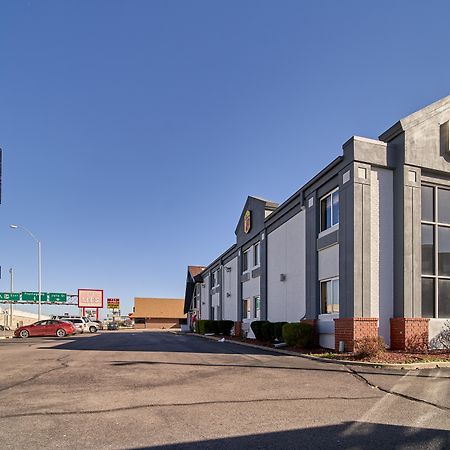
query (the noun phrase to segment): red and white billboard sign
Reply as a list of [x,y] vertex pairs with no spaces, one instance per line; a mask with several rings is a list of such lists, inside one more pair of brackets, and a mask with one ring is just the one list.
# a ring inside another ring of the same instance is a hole
[[78,307],[83,308],[103,308],[103,290],[89,289],[78,289]]

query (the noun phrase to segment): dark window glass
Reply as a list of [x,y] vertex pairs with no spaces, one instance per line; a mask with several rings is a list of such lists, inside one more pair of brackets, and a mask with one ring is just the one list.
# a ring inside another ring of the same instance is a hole
[[145,318],[134,318],[135,325],[136,324],[145,324]]
[[434,228],[432,225],[428,225],[422,224],[422,274],[433,275],[434,273]]
[[242,265],[242,271],[244,272],[248,270],[248,252],[244,252],[243,254]]
[[258,242],[254,247],[254,266],[259,266],[260,264],[260,245]]
[[438,318],[450,318],[450,280],[444,280],[440,279],[438,283],[439,290],[438,291]]
[[438,227],[438,265],[439,271],[438,275],[450,276],[450,228],[442,227]]
[[442,189],[438,189],[438,214],[439,216],[438,221],[441,223],[450,223],[450,190]]
[[435,305],[434,286],[434,279],[428,278],[422,278],[422,317],[427,318],[431,318],[435,316],[435,312],[434,309]]
[[430,221],[434,221],[434,188],[426,186],[422,186],[422,197],[421,201],[422,215],[422,220]]
[[326,314],[327,313],[328,295],[327,282],[322,282],[320,286],[321,288],[321,312],[322,314]]
[[321,231],[323,231],[327,229],[331,226],[331,196],[327,196],[327,197],[321,200]]
[[333,215],[332,219],[332,224],[335,225],[339,223],[339,191],[337,191],[333,193],[332,198],[332,203],[333,207],[332,208],[332,215]]

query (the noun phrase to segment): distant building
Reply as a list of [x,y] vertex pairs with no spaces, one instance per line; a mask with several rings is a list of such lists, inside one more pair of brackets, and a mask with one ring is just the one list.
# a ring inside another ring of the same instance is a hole
[[181,324],[186,323],[186,315],[184,312],[184,299],[158,298],[144,298],[136,297],[134,300],[134,311],[132,315],[135,324],[135,328],[166,329],[180,327]]
[[[21,326],[29,325],[37,321],[38,321],[38,315],[34,313],[26,311],[15,309],[13,311],[12,319],[10,319],[8,315],[2,313],[6,310],[9,314],[9,308],[5,307],[7,305],[3,305],[3,308],[0,308],[0,313],[2,317],[0,324],[5,326],[10,325],[11,329],[15,329]],[[41,315],[41,320],[45,320],[50,319],[50,316],[45,315]]]
[[[321,346],[337,349],[342,341],[350,352],[358,339],[381,336],[392,349],[403,349],[424,339],[432,340],[444,327],[450,315],[450,95],[402,119],[376,139],[353,136],[343,146],[343,153],[280,205],[250,195],[243,209],[235,231],[236,243],[198,272],[188,269],[184,310],[202,319],[227,319],[236,322],[235,330],[249,331],[253,320],[288,321],[306,321],[315,327]],[[305,148],[305,152],[320,151]]]

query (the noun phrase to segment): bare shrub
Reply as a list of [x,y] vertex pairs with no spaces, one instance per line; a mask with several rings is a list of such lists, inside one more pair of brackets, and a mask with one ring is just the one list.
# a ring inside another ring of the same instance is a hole
[[409,338],[405,342],[405,350],[412,353],[428,353],[428,336],[426,332],[421,334],[417,334]]
[[386,351],[384,341],[381,337],[365,337],[355,341],[354,350],[353,355],[358,358],[362,358],[375,357]]

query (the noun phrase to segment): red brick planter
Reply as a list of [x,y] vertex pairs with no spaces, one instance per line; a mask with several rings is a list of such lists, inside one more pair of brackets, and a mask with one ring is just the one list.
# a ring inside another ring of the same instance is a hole
[[378,339],[378,318],[340,318],[338,319],[334,319],[335,325],[335,350],[339,351],[339,342],[344,340],[345,346],[345,351],[353,353],[355,341],[366,337]]
[[429,319],[425,318],[391,318],[390,321],[391,345],[391,350],[416,351],[423,351],[428,348],[429,328]]

